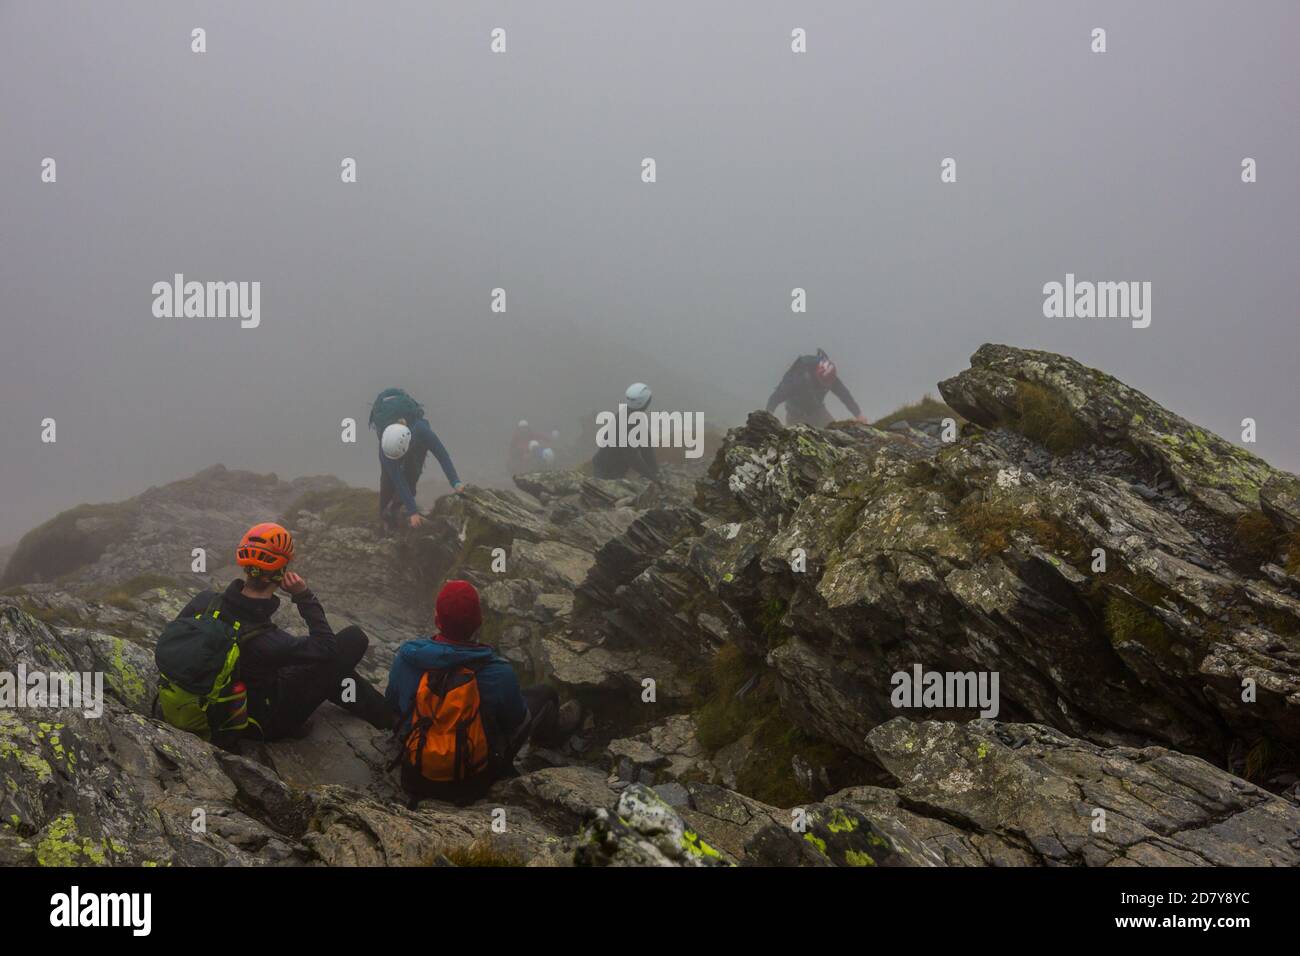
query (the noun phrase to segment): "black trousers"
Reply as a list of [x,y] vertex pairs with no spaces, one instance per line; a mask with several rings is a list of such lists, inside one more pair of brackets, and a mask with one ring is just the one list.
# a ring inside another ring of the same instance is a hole
[[[404,506],[395,486],[381,466],[380,478],[379,499],[380,518],[384,525],[391,528],[401,526],[404,516]],[[422,472],[413,447],[402,460],[402,467],[405,478],[413,498],[416,494]]]
[[[296,735],[320,704],[328,700],[380,729],[392,729],[398,717],[390,708],[384,696],[354,670],[368,648],[368,638],[360,627],[353,625],[336,633],[338,653],[334,659],[313,664],[286,667],[279,671],[268,714],[259,718],[266,739],[276,739]],[[347,679],[355,683],[345,686]],[[345,695],[355,699],[345,701]]]
[[521,689],[528,709],[529,717],[525,724],[524,733],[520,734],[519,746],[513,749],[516,754],[525,739],[540,746],[552,746],[560,743],[556,738],[560,702],[558,693],[555,688],[545,684],[540,684]]

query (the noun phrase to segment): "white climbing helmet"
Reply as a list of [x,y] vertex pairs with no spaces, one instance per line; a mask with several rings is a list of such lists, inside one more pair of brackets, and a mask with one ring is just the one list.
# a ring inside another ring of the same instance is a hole
[[517,428],[522,430],[523,429],[527,429],[529,426],[528,420],[524,419],[518,422]]
[[555,451],[548,447],[541,450],[541,459],[543,464],[548,467],[552,466],[555,461]]
[[385,428],[381,438],[381,448],[384,455],[390,459],[398,459],[404,456],[409,448],[412,438],[412,432],[406,425],[394,423]]
[[630,411],[644,410],[650,403],[652,395],[650,387],[643,383],[635,383],[629,386],[625,394],[625,401]]

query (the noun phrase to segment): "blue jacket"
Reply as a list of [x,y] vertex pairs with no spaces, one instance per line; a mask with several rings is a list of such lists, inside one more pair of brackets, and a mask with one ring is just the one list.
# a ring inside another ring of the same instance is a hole
[[[396,460],[387,458],[380,448],[379,459],[383,470],[393,484],[408,514],[413,515],[420,512],[414,496],[414,485],[418,478],[425,456],[432,453],[440,464],[449,483],[455,488],[460,480],[449,454],[427,420],[420,419],[409,426],[412,433],[412,440],[406,455]],[[409,469],[406,463],[407,457],[411,458]],[[412,479],[408,481],[408,470]]]
[[475,666],[485,725],[492,746],[504,745],[528,718],[527,708],[513,670],[509,664],[490,647],[476,643],[454,643],[427,638],[405,641],[398,649],[390,669],[386,693],[387,701],[401,713],[400,727],[405,727],[409,722],[420,680],[425,671],[466,665]]

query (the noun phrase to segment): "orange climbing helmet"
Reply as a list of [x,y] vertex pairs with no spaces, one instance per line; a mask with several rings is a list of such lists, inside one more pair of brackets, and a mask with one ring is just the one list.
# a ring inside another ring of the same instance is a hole
[[293,540],[289,532],[278,523],[264,522],[253,526],[242,537],[236,552],[237,564],[254,576],[262,575],[275,576],[282,572],[294,556]]

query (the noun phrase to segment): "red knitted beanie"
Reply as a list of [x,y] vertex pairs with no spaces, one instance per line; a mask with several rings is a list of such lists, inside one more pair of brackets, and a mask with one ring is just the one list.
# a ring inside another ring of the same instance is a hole
[[460,580],[451,580],[442,587],[435,604],[435,624],[440,634],[453,641],[468,642],[483,623],[479,594],[470,582]]

